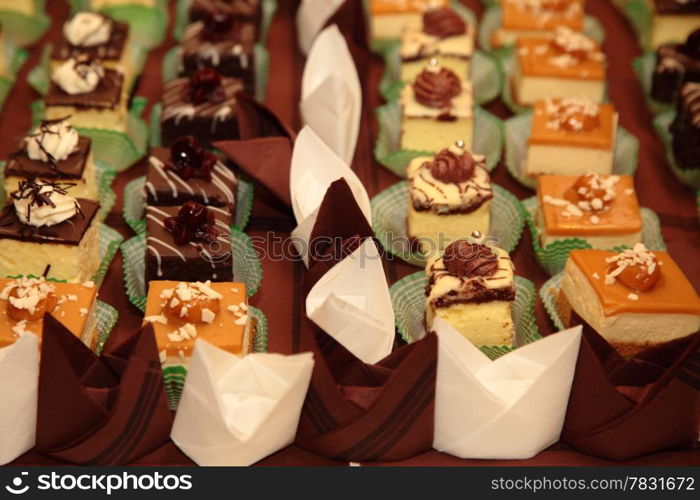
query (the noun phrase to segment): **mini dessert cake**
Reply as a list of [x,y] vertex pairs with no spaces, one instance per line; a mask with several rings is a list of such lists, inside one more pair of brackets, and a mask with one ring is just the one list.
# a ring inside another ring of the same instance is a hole
[[613,106],[607,103],[597,104],[585,98],[565,98],[563,99],[550,99],[535,102],[524,172],[527,176],[534,177],[541,174],[580,175],[590,172],[605,174],[611,174],[613,169],[614,149],[618,119],[618,115]]
[[103,9],[103,8],[121,5],[137,5],[145,7],[156,7],[158,0],[89,0],[91,9],[96,10]]
[[473,104],[472,87],[469,82],[459,77],[451,70],[441,67],[435,58],[415,79],[412,83],[404,86],[401,95],[402,118],[401,149],[421,151],[438,151],[451,144],[462,140],[469,150],[472,146],[473,126]]
[[396,39],[400,38],[405,27],[410,23],[419,22],[422,14],[427,9],[432,8],[445,7],[449,5],[450,0],[370,0],[370,22],[371,36],[372,40],[379,40]]
[[232,253],[230,238],[231,215],[228,210],[215,207],[206,207],[194,201],[188,201],[180,207],[146,206],[147,234],[147,245],[145,267],[145,283],[157,280],[183,279],[187,281],[210,281],[224,282],[233,280]]
[[0,11],[6,11],[15,12],[30,17],[34,17],[38,13],[37,10],[36,0],[0,0]]
[[229,14],[216,13],[206,16],[203,20],[191,24],[186,27],[181,45],[182,51],[182,59],[181,63],[182,73],[188,76],[193,74],[200,68],[206,66],[214,68],[223,76],[241,78],[248,92],[253,92],[255,76],[254,47],[256,39],[256,28],[254,24],[249,22],[236,20]]
[[0,348],[13,343],[21,334],[32,333],[41,337],[45,314],[51,314],[78,338],[89,347],[94,348],[97,339],[96,330],[96,315],[94,311],[97,295],[97,288],[91,281],[80,284],[47,281],[42,278],[32,278],[22,277],[16,279],[0,278]]
[[477,346],[513,345],[514,327],[511,313],[515,292],[512,261],[506,252],[499,248],[465,240],[459,240],[446,248],[444,255],[429,262],[426,271],[428,278],[428,284],[426,288],[426,324],[429,330],[435,317],[440,317]]
[[414,158],[406,169],[409,182],[408,233],[410,239],[419,243],[420,249],[430,257],[436,252],[441,252],[451,243],[468,236],[477,231],[482,234],[489,234],[490,212],[493,195],[490,178],[485,166],[485,158],[480,155],[473,155],[464,149],[462,142],[443,150],[433,157]]
[[577,32],[582,31],[584,18],[584,0],[501,0],[501,9],[502,13],[501,24],[493,33],[491,43],[494,48],[512,44],[522,37],[552,38],[557,27],[565,27]]
[[208,15],[218,12],[231,15],[236,19],[248,20],[257,23],[259,22],[261,14],[261,0],[193,0],[189,9],[189,16],[191,21],[198,21],[203,19]]
[[464,79],[469,79],[469,66],[474,50],[474,27],[469,25],[453,10],[449,7],[426,10],[423,14],[422,20],[408,25],[402,36],[400,53],[402,61],[400,77],[402,81],[413,81],[424,68],[430,58],[437,57],[441,65]]
[[198,69],[190,78],[177,78],[165,83],[163,95],[163,109],[160,121],[163,146],[171,146],[180,136],[189,135],[204,143],[220,140],[237,139],[239,135],[237,121],[235,115],[236,93],[244,89],[241,80],[232,78],[222,78],[218,72],[208,67]]
[[99,222],[96,216],[100,204],[96,201],[71,197],[68,192],[72,184],[31,180],[20,182],[18,190],[10,194],[10,202],[0,214],[0,276],[34,275],[80,283],[90,280],[99,267]]
[[556,241],[569,238],[579,238],[588,241],[593,248],[610,249],[623,245],[631,247],[641,240],[642,222],[639,205],[634,188],[634,182],[632,176],[600,175],[591,173],[579,177],[573,176],[553,176],[543,175],[538,178],[538,209],[535,219],[540,235],[540,242],[543,248]]
[[152,323],[163,367],[186,364],[191,356],[196,338],[200,338],[230,353],[241,356],[246,354],[252,350],[252,321],[249,319],[245,283],[224,282],[218,283],[204,282],[152,281],[150,285],[146,305],[144,323]]
[[126,132],[127,107],[123,92],[124,76],[118,71],[106,68],[101,61],[86,55],[81,55],[76,58],[69,59],[52,71],[50,87],[44,100],[45,108],[45,119],[54,120],[70,116],[72,125],[79,128],[96,128]]
[[692,285],[667,252],[650,252],[639,242],[635,247],[618,254],[601,250],[576,250],[570,253],[564,272],[558,299],[558,307],[565,326],[571,326],[577,322],[576,315],[585,321],[622,354],[631,356],[644,349],[694,333],[700,328],[700,299]]
[[127,94],[135,74],[131,59],[131,44],[128,24],[115,21],[104,15],[90,12],[78,12],[63,24],[62,36],[58,42],[54,45],[51,54],[51,67],[54,71],[62,64],[68,60],[83,55],[102,61],[104,67],[118,72],[124,75],[123,91]]
[[516,43],[515,65],[511,83],[515,101],[522,105],[530,105],[539,100],[577,96],[586,97],[594,102],[603,102],[605,94],[606,58],[595,41],[568,28],[561,27],[556,30],[554,38],[520,38]]
[[71,195],[81,198],[96,199],[98,193],[90,139],[79,135],[66,118],[52,121],[44,121],[22,141],[22,145],[18,151],[10,155],[4,169],[4,188],[7,193],[16,191],[21,181],[34,177],[44,180],[68,182],[74,184],[71,190]]
[[671,126],[671,131],[673,135],[672,144],[673,153],[678,166],[683,169],[700,168],[700,83],[690,83],[683,84],[677,106],[676,116]]
[[191,200],[202,204],[225,208],[230,212],[234,208],[237,179],[232,170],[225,166],[216,155],[205,150],[197,140],[189,136],[177,140],[171,148],[152,148],[146,179],[145,190],[147,204],[164,206],[179,205]]
[[650,43],[651,47],[657,47],[661,44],[675,42],[682,42],[689,34],[700,26],[700,1],[696,0],[648,0],[652,3],[653,11],[652,27],[650,37]]
[[8,47],[6,39],[1,25],[0,26],[0,76],[8,76],[9,70],[7,58],[6,54]]
[[685,43],[677,44],[663,45],[656,50],[656,64],[652,79],[651,95],[656,100],[663,103],[676,103],[682,84],[686,82],[700,82],[700,28],[690,34]]

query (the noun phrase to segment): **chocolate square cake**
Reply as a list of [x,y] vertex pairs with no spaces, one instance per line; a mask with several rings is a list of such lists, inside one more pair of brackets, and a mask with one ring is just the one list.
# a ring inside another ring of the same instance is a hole
[[80,109],[92,108],[103,109],[112,109],[117,108],[121,101],[123,80],[123,75],[117,71],[105,68],[104,73],[94,90],[84,93],[79,93],[71,94],[65,91],[58,85],[52,81],[44,100],[46,108],[53,107],[70,107]]
[[[68,21],[64,27],[64,34],[53,47],[51,54],[51,59],[54,60],[64,61],[80,54],[86,54],[93,58],[99,58],[105,62],[112,61],[119,61],[124,53],[129,36],[129,24],[114,21],[104,15],[89,13],[89,15],[101,18],[103,25],[99,25],[92,29],[88,28],[84,33],[76,34],[74,41],[78,41],[78,45],[71,43],[65,34],[66,30],[70,29],[71,20]],[[107,40],[102,43],[92,43],[87,39],[103,26],[106,31]]]
[[688,82],[681,87],[677,108],[676,117],[670,128],[673,136],[672,146],[675,158],[680,168],[700,168],[700,83]]
[[146,206],[147,230],[147,242],[145,275],[146,283],[156,280],[211,281],[233,281],[232,252],[230,237],[231,215],[227,210],[215,207],[206,207],[190,200],[180,207]]
[[656,50],[656,65],[653,75],[651,93],[654,99],[663,103],[676,103],[681,85],[686,82],[700,82],[700,28],[690,34],[685,43],[663,45]]
[[193,0],[189,10],[190,20],[195,21],[203,20],[206,16],[218,12],[228,13],[237,19],[243,19],[258,23],[261,16],[261,0]]
[[236,101],[236,93],[244,89],[241,80],[232,78],[222,78],[219,73],[208,67],[198,69],[190,78],[177,78],[165,83],[163,97],[163,109],[161,117],[161,141],[163,146],[171,146],[180,136],[191,135],[204,144],[219,140],[239,139],[239,132],[235,113]]
[[65,159],[53,162],[49,161],[34,160],[29,157],[26,147],[23,147],[10,155],[4,170],[5,176],[13,176],[25,178],[36,177],[56,179],[81,179],[91,150],[91,140],[86,137],[80,137],[76,149]]

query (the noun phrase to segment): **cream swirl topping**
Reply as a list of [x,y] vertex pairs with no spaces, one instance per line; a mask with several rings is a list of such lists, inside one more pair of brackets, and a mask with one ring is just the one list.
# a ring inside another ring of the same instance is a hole
[[85,56],[69,59],[54,70],[51,76],[52,81],[57,85],[65,92],[72,95],[88,93],[93,91],[98,85],[105,73],[104,67],[101,61],[91,59]]
[[104,44],[108,42],[112,33],[112,21],[108,18],[99,14],[88,12],[78,12],[63,25],[63,35],[71,45],[81,47],[91,47]]
[[72,126],[67,118],[57,120],[45,121],[25,138],[27,154],[32,160],[36,160],[53,163],[67,159],[76,149],[79,139],[79,134]]
[[18,190],[11,194],[15,210],[19,220],[24,224],[39,227],[45,226],[50,227],[70,219],[78,213],[79,209],[77,199],[67,194],[66,189],[73,185],[65,183],[45,182],[33,179],[20,183]]

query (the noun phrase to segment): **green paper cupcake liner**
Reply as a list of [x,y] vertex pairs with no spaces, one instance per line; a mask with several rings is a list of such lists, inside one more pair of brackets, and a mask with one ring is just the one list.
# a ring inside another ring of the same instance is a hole
[[[436,152],[419,151],[399,149],[401,126],[401,107],[399,101],[392,101],[375,109],[375,111],[379,125],[379,130],[374,149],[375,158],[382,165],[399,177],[406,178],[405,170],[409,162],[416,157],[431,156]],[[474,133],[472,150],[476,153],[484,155],[486,159],[486,167],[489,171],[493,170],[500,160],[503,146],[503,122],[495,116],[477,105],[474,109]],[[444,147],[450,147],[447,143]]]
[[[170,409],[175,411],[179,405],[188,370],[185,365],[176,365],[163,368],[163,375],[166,392]],[[253,345],[252,352],[259,353],[267,352],[268,338],[268,322],[266,317],[262,311],[249,305],[248,311],[255,321],[255,330],[253,336]]]
[[654,114],[658,114],[665,111],[674,110],[674,104],[663,103],[658,101],[653,98],[651,93],[653,76],[656,65],[656,54],[653,52],[648,52],[634,59],[632,64],[643,91],[646,103],[650,111]]
[[95,350],[98,355],[102,352],[104,345],[117,322],[119,315],[117,310],[108,304],[99,300],[96,300],[95,315],[96,313],[96,332],[97,336]]
[[653,14],[647,0],[631,0],[624,2],[619,2],[618,4],[623,14],[628,21],[637,36],[639,43],[642,48],[649,48],[653,21]]
[[653,125],[656,132],[664,144],[666,153],[666,158],[671,170],[678,180],[685,185],[695,189],[700,189],[700,168],[681,168],[676,161],[673,153],[672,142],[672,135],[670,131],[670,127],[675,117],[675,111],[669,111],[659,114],[654,120]]
[[[124,259],[124,264],[123,268],[126,293],[131,303],[145,312],[147,293],[145,278],[146,234],[140,234],[126,241],[120,246]],[[236,281],[245,283],[249,297],[253,296],[259,288],[262,280],[262,269],[258,255],[253,246],[252,241],[246,234],[235,228],[231,232],[231,242],[233,254],[233,274]]]
[[[278,8],[278,4],[277,0],[261,0],[261,18],[260,20],[258,42],[264,45],[267,38],[272,20]],[[184,34],[185,27],[189,22],[189,9],[193,0],[176,0],[175,17],[173,32],[173,36],[177,41],[181,41]]]
[[[425,258],[419,251],[411,251],[411,243],[408,238],[407,229],[407,221],[409,197],[408,182],[402,181],[376,195],[371,201],[373,228],[376,237],[387,251],[412,265],[419,267],[425,267],[426,263]],[[513,251],[519,242],[525,222],[525,216],[516,197],[503,188],[494,184],[493,188],[494,196],[491,208],[491,218],[489,236],[493,238],[494,243],[509,253]]]
[[[491,39],[493,34],[501,25],[502,10],[497,5],[486,9],[480,23],[478,35],[478,42],[480,47],[484,50],[490,51],[494,49],[491,44]],[[601,45],[605,38],[605,32],[603,27],[599,21],[593,16],[585,15],[582,33],[593,39]]]
[[564,330],[565,327],[560,317],[556,304],[562,278],[563,278],[563,272],[560,272],[552,277],[543,284],[539,291],[539,294],[545,309],[557,330]]
[[[126,133],[107,129],[75,127],[79,134],[88,137],[92,140],[92,149],[95,159],[109,165],[118,172],[125,171],[145,155],[148,143],[148,127],[140,117],[148,101],[142,97],[133,97],[131,108],[127,114]],[[40,100],[32,102],[31,107],[33,128],[38,126],[44,114],[44,104]]]
[[[254,47],[255,81],[255,99],[263,103],[265,99],[269,73],[269,55],[267,50],[264,45],[260,43],[256,43]],[[176,46],[169,50],[165,55],[162,62],[162,75],[164,83],[178,77],[180,73],[181,66],[180,62],[182,49]]]
[[33,0],[35,5],[36,16],[29,16],[16,12],[0,9],[0,23],[3,33],[7,40],[18,46],[27,46],[32,44],[41,38],[51,24],[51,20],[45,11],[45,0]]
[[[428,281],[425,272],[418,272],[409,275],[398,281],[389,289],[395,314],[397,331],[405,342],[410,343],[425,337],[425,288]],[[481,350],[492,359],[497,358],[515,348],[523,346],[541,338],[536,325],[534,308],[536,295],[535,288],[532,282],[519,276],[514,276],[516,295],[512,307],[512,315],[515,331],[514,346],[501,345],[483,346]]]
[[15,83],[17,75],[28,57],[28,52],[11,44],[6,42],[3,47],[5,60],[8,61],[8,73],[0,76],[0,111],[2,108],[6,98]]
[[[523,169],[523,164],[527,155],[527,144],[530,134],[532,119],[532,111],[511,117],[505,121],[505,149],[504,164],[511,175],[522,185],[532,189],[536,189],[537,179],[525,176]],[[621,175],[634,175],[638,162],[639,142],[636,137],[628,132],[618,124],[614,147],[613,173]]]
[[[587,240],[580,238],[569,238],[554,242],[542,248],[540,241],[540,231],[536,225],[535,220],[538,203],[536,196],[522,201],[521,205],[532,237],[533,247],[538,261],[544,270],[551,276],[563,271],[568,255],[573,250],[594,248]],[[650,209],[643,207],[640,209],[642,221],[642,241],[648,249],[655,251],[665,251],[666,247],[661,231],[661,226],[658,216]],[[619,252],[626,248],[625,246],[618,246],[611,249]]]
[[[145,175],[132,180],[125,186],[124,191],[123,216],[127,223],[135,233],[140,234],[146,231],[146,222],[144,217],[145,201],[145,194],[144,190],[145,182]],[[235,211],[233,221],[233,227],[244,230],[251,216],[253,203],[253,184],[240,179],[239,178],[236,193],[236,199]]]
[[101,285],[109,268],[112,261],[124,238],[115,230],[103,223],[100,223],[99,232],[99,248],[100,264],[95,274],[92,279],[96,284]]
[[100,209],[98,213],[99,220],[103,221],[113,208],[116,202],[116,194],[111,187],[114,179],[117,173],[112,167],[98,160],[94,160],[96,181],[98,189],[98,199],[100,203]]

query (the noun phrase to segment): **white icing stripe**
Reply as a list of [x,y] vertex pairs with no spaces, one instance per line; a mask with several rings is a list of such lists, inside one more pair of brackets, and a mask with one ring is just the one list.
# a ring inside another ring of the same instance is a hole
[[174,197],[177,197],[178,193],[177,189],[175,185],[169,178],[163,168],[163,164],[155,157],[151,157],[150,160],[151,165],[155,168],[159,175],[167,182],[170,187]]
[[[158,244],[164,247],[169,249],[175,253],[184,261],[186,261],[186,259],[183,253],[173,246],[157,238],[150,236],[146,240],[153,243]],[[149,248],[152,245],[148,245]]]

